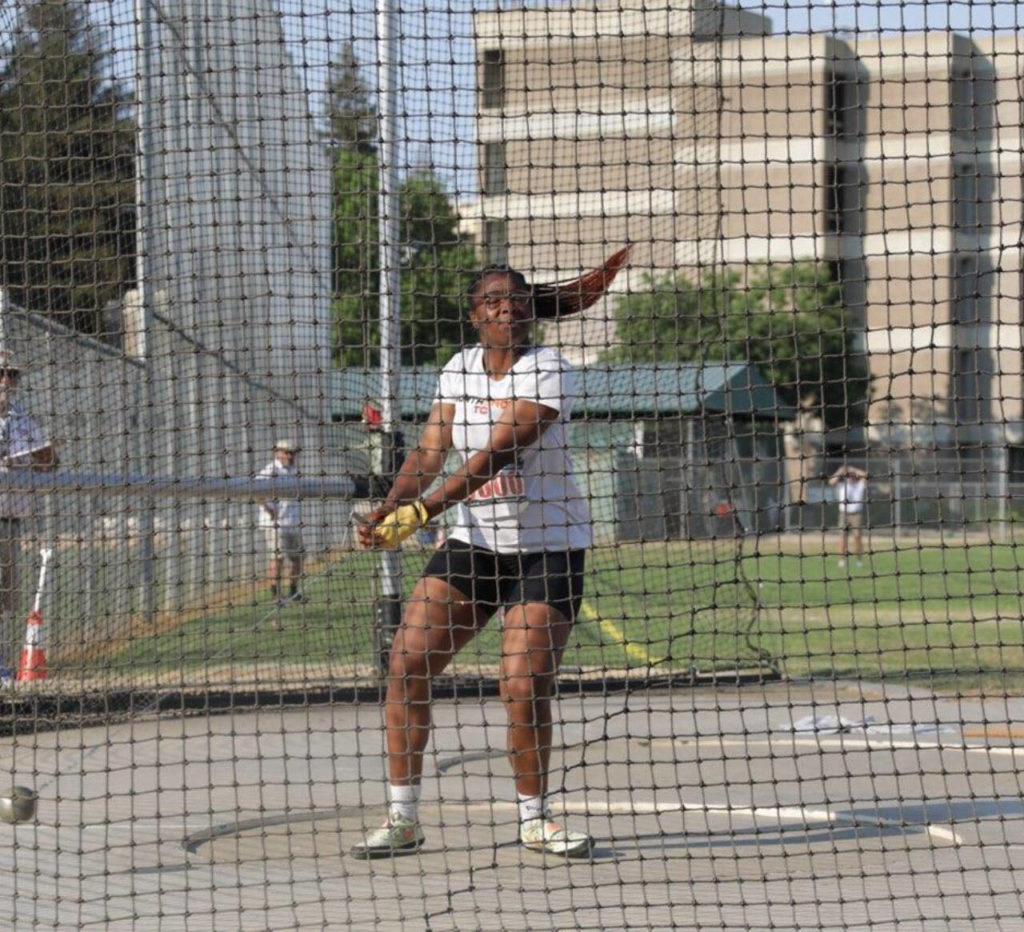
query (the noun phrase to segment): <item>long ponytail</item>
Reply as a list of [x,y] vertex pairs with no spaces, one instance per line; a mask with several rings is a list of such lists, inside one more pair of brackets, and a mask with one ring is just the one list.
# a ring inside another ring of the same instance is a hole
[[471,300],[484,278],[493,273],[501,273],[516,277],[531,296],[535,319],[551,319],[572,315],[592,306],[604,295],[628,257],[631,247],[627,246],[612,255],[599,267],[590,271],[575,279],[563,282],[544,284],[529,284],[521,272],[506,266],[492,265],[480,271],[468,286],[466,293]]

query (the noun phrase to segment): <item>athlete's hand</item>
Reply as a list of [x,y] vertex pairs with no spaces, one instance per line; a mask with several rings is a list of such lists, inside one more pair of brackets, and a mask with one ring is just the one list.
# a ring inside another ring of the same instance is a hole
[[379,507],[365,514],[354,514],[358,542],[364,549],[373,549],[379,545],[375,535],[376,525],[393,510],[386,507]]
[[429,512],[422,501],[418,500],[398,507],[384,516],[373,528],[373,535],[377,546],[383,549],[397,549],[404,540],[426,525],[430,518]]
[[385,507],[376,509],[363,516],[357,516],[357,533],[361,545],[368,549],[397,549],[402,542],[428,523],[431,516],[422,501],[417,500],[391,509]]

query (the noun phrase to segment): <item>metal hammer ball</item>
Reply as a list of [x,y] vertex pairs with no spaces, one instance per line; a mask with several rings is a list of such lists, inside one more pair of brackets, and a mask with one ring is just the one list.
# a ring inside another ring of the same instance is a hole
[[31,820],[36,815],[38,795],[33,789],[22,786],[14,786],[6,793],[0,796],[0,819],[9,823],[16,823]]

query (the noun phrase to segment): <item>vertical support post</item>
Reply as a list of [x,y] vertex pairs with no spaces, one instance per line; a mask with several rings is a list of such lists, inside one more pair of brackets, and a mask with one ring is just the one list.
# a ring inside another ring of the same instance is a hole
[[[136,158],[135,175],[136,219],[136,273],[138,298],[137,353],[144,366],[136,386],[134,438],[139,471],[149,475],[153,468],[153,407],[152,322],[153,318],[151,281],[153,204],[151,193],[151,154],[152,48],[151,4],[144,0],[135,0],[136,31]],[[148,496],[142,500],[139,522],[141,613],[147,622],[153,622],[156,606],[155,577],[155,539],[154,500]]]
[[[400,229],[399,179],[397,157],[397,15],[393,0],[379,0],[377,11],[378,48],[380,52],[378,82],[379,160],[379,187],[378,204],[380,239],[380,357],[383,463],[388,475],[394,475],[401,462],[403,443],[398,426],[398,380],[401,366],[400,265]],[[383,551],[381,555],[379,585],[375,607],[375,649],[381,671],[386,673],[391,644],[400,621],[401,609],[401,555],[399,551]]]
[[1009,464],[1008,449],[1005,440],[999,449],[997,486],[998,516],[1000,527],[999,541],[1003,544],[1007,543],[1009,539]]
[[893,499],[893,530],[894,538],[898,539],[901,535],[901,504],[902,490],[899,454],[893,454],[892,477]]
[[[374,607],[375,630],[374,635],[374,651],[381,674],[386,674],[388,668],[391,646],[401,621],[402,605],[401,583],[402,579],[401,550],[385,550],[380,553],[380,579]],[[402,433],[393,429],[383,435],[384,446],[383,457],[385,475],[394,476],[404,457]]]

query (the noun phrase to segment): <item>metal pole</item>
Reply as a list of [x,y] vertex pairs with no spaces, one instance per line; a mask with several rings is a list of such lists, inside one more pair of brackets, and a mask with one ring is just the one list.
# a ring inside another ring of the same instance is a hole
[[[150,265],[152,258],[152,215],[154,200],[151,196],[151,119],[150,108],[152,101],[152,33],[150,0],[136,0],[137,62],[135,79],[136,95],[136,164],[135,168],[136,224],[136,267],[138,306],[136,345],[139,358],[144,364],[136,392],[136,421],[134,428],[138,471],[152,473],[153,462],[152,321],[153,316]],[[140,587],[143,617],[149,622],[154,618],[156,601],[155,582],[155,540],[154,501],[149,497],[143,501],[140,511],[139,537],[140,543]]]
[[998,485],[997,495],[1000,532],[999,541],[1004,544],[1009,541],[1009,494],[1008,471],[1009,467],[1008,458],[1008,449],[1004,441],[1001,447],[997,448],[999,453],[999,464],[997,481]]
[[893,477],[892,481],[893,487],[893,512],[894,536],[897,540],[901,535],[902,531],[901,526],[901,503],[902,491],[899,453],[893,455],[893,462],[892,469]]
[[[400,289],[400,227],[397,150],[397,11],[393,0],[379,0],[377,19],[379,57],[378,90],[379,148],[378,156],[379,186],[378,198],[380,274],[380,356],[383,471],[387,475],[394,475],[403,457],[403,442],[398,426],[398,380],[401,366]],[[401,554],[396,551],[384,551],[381,555],[379,589],[375,611],[377,656],[381,669],[386,670],[392,641],[401,617]]]

